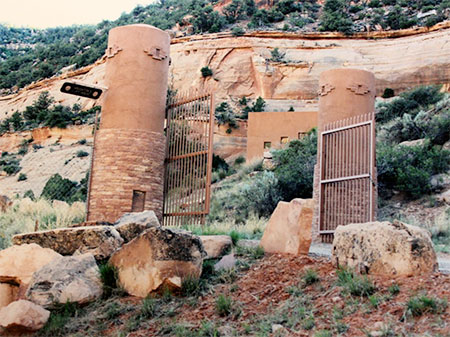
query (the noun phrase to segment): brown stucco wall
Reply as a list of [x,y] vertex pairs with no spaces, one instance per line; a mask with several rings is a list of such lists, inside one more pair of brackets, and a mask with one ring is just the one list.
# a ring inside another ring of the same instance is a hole
[[249,112],[247,138],[247,161],[258,158],[263,158],[264,152],[264,142],[272,142],[272,148],[281,148],[281,137],[288,137],[289,140],[298,139],[299,132],[307,132],[317,126],[317,111],[302,111],[300,112]]

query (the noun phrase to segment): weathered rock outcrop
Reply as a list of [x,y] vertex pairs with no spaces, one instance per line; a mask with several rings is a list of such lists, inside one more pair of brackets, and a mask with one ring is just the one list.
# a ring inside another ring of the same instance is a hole
[[126,213],[118,219],[114,226],[124,240],[125,243],[129,242],[140,234],[147,229],[151,227],[160,226],[160,224],[154,212],[155,211],[145,211],[141,212]]
[[81,304],[87,303],[96,299],[102,295],[102,283],[100,277],[99,269],[92,254],[83,254],[83,255],[68,257],[62,257],[45,266],[33,274],[31,281],[26,294],[27,299],[46,308],[51,308],[56,305],[68,302],[75,302]]
[[206,259],[213,259],[221,257],[230,249],[232,245],[232,241],[230,236],[226,235],[204,235],[200,236],[204,249],[207,254]]
[[52,249],[62,255],[68,255],[90,253],[98,260],[102,260],[107,258],[122,245],[123,240],[117,230],[110,226],[92,226],[90,227],[85,227],[63,228],[38,232],[28,233],[15,235],[12,240],[14,244],[19,245],[30,243],[35,243],[43,247]]
[[352,224],[344,226],[338,226],[335,232],[332,251],[333,262],[337,265],[353,268],[364,273],[393,276],[398,275],[423,275],[437,271],[438,266],[436,257],[430,237],[427,231],[418,227],[394,221],[394,223],[384,222],[373,222],[361,224]]
[[109,262],[118,269],[119,284],[131,295],[141,297],[145,297],[151,292],[156,290],[161,287],[167,286],[170,288],[180,288],[183,278],[188,277],[199,277],[201,273],[203,258],[206,254],[203,248],[201,241],[198,237],[183,231],[175,230],[159,227],[153,227],[148,229],[139,236],[123,246],[120,250],[113,254]]
[[16,295],[18,291],[19,286],[14,286],[10,284],[4,283],[0,283],[0,308],[2,308],[6,306],[15,300]]
[[312,199],[295,199],[290,202],[279,202],[267,225],[261,241],[261,245],[267,253],[286,253],[298,255],[299,254],[308,254],[311,242],[311,227],[313,214],[314,202]]
[[37,331],[43,327],[49,318],[50,314],[50,311],[46,310],[40,306],[25,300],[19,300],[12,303],[0,310],[0,326],[8,331],[16,333]]

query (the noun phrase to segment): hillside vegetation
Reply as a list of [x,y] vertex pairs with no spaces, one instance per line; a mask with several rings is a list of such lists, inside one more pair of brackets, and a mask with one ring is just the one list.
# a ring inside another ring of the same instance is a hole
[[362,0],[349,2],[342,0],[326,0],[323,7],[315,0],[300,1],[288,0],[274,1],[274,5],[261,7],[258,3],[252,0],[234,0],[225,6],[222,1],[192,0],[165,0],[144,7],[139,5],[132,12],[122,14],[120,18],[114,21],[103,21],[96,25],[63,27],[41,30],[26,28],[16,28],[0,25],[0,88],[4,94],[38,80],[51,77],[67,66],[82,67],[91,64],[102,56],[106,47],[108,30],[117,26],[136,23],[150,24],[165,30],[173,30],[183,35],[230,31],[237,36],[252,30],[317,31],[339,31],[348,34],[355,32],[369,30],[393,30],[419,26],[430,26],[448,19],[450,11],[450,1],[428,0]]

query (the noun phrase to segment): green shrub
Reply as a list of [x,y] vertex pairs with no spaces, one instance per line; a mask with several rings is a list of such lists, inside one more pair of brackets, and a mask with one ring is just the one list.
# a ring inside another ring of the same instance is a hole
[[76,157],[81,158],[81,157],[85,157],[89,156],[89,153],[85,151],[81,150],[79,150],[76,155]]
[[313,269],[307,269],[305,273],[302,277],[302,280],[305,286],[310,285],[320,281],[317,271],[316,271]]
[[377,161],[378,183],[379,193],[382,198],[390,198],[392,189],[405,192],[408,197],[413,198],[417,198],[431,191],[431,186],[430,181],[432,176],[436,174],[446,172],[450,167],[450,151],[441,150],[437,147],[431,147],[427,144],[420,146],[404,146],[400,145],[394,146],[383,144],[377,145]]
[[81,145],[85,145],[87,141],[85,140],[87,139],[82,139],[77,142],[77,143]]
[[33,191],[31,190],[32,189],[28,190],[24,193],[23,198],[28,198],[32,200],[33,201],[35,200],[35,196]]
[[245,30],[241,27],[234,27],[231,32],[232,32],[233,37],[234,36],[241,36],[245,34]]
[[213,73],[211,69],[207,66],[201,68],[201,73],[204,78],[208,77],[213,75]]
[[274,172],[278,182],[278,187],[283,201],[289,201],[295,198],[312,198],[313,188],[314,166],[316,162],[317,146],[317,133],[314,128],[308,135],[299,140],[294,140],[290,142],[286,148],[272,151],[275,167]]
[[395,93],[393,89],[391,88],[385,88],[385,89],[382,95],[383,98],[390,98],[395,96]]
[[270,60],[274,62],[282,62],[284,58],[285,54],[285,53],[280,52],[278,48],[274,48],[271,52],[271,58]]
[[392,284],[392,285],[388,287],[388,292],[393,296],[397,295],[400,291],[400,286],[396,283]]
[[20,171],[21,169],[21,168],[18,161],[13,161],[6,165],[3,165],[2,168],[8,175],[13,175]]
[[231,298],[231,297],[226,296],[223,294],[219,294],[218,298],[216,299],[215,306],[217,314],[222,317],[230,315],[232,312],[233,307],[232,309],[233,302]]
[[446,311],[447,305],[447,301],[422,295],[420,296],[410,298],[406,305],[406,313],[415,316],[421,316],[424,314],[429,313],[436,314],[441,313]]
[[266,104],[264,99],[260,97],[258,97],[253,105],[252,104],[251,111],[256,112],[260,112],[264,111],[264,108]]
[[118,273],[117,268],[112,265],[108,263],[104,263],[99,265],[100,276],[103,286],[103,297],[107,298],[111,296],[113,291],[118,288]]
[[385,123],[397,117],[401,117],[406,113],[410,114],[413,118],[421,109],[425,109],[431,105],[436,103],[444,97],[444,94],[440,92],[440,86],[422,86],[413,89],[413,90],[400,94],[400,97],[395,99],[390,102],[378,104],[378,112],[376,115],[376,121],[379,123]]
[[27,175],[23,173],[20,173],[19,178],[18,176],[18,181],[22,181],[27,180]]
[[322,15],[320,19],[320,24],[319,31],[335,31],[342,32],[346,34],[352,33],[353,29],[353,24],[352,20],[348,17],[347,10],[346,2],[343,0],[327,0],[323,7]]
[[182,291],[183,296],[197,296],[201,293],[202,286],[201,282],[199,278],[192,275],[183,278],[182,283],[182,287],[181,293]]
[[22,146],[19,148],[18,155],[25,155],[28,151],[28,146]]
[[343,286],[345,290],[349,293],[354,296],[362,296],[366,297],[370,296],[374,294],[376,290],[376,288],[372,282],[365,276],[362,277],[354,274],[351,270],[343,268],[339,268],[336,272],[338,279],[338,285]]
[[368,5],[371,8],[377,8],[381,6],[381,4],[380,0],[371,0]]
[[236,158],[234,162],[234,165],[240,165],[244,163],[246,162],[244,161],[246,161],[244,156],[240,156]]
[[238,127],[235,115],[233,111],[227,102],[223,102],[218,106],[216,107],[215,112],[215,117],[217,121],[218,125],[223,125],[228,124],[229,128],[236,128]]
[[147,297],[142,300],[142,304],[140,312],[140,317],[143,318],[148,319],[154,317],[156,313],[157,309],[157,303],[155,299],[153,298]]

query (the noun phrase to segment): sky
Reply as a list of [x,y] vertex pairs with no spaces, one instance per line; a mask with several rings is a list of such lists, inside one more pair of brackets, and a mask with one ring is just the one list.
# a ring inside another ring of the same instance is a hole
[[146,6],[155,0],[0,0],[0,23],[10,25],[16,27],[43,28],[47,28],[61,26],[67,26],[85,24],[95,24],[99,23],[103,20],[117,20],[123,12],[129,13],[133,9],[139,4]]

